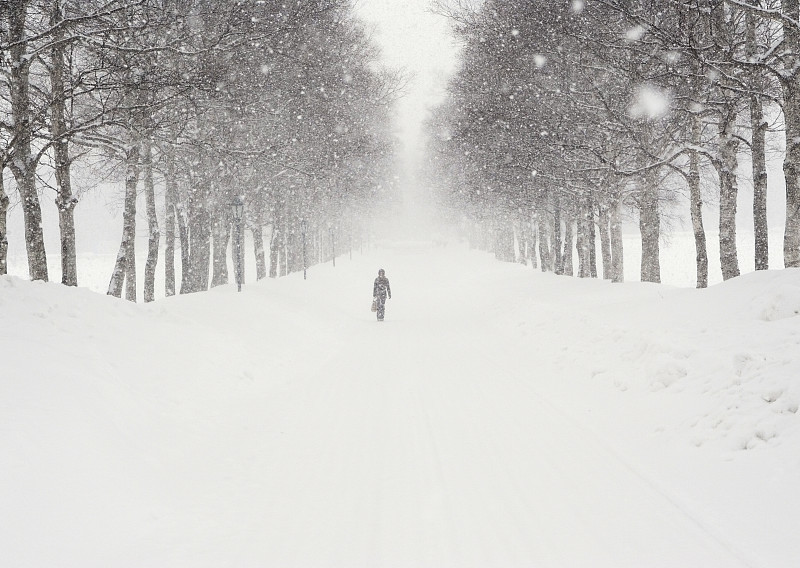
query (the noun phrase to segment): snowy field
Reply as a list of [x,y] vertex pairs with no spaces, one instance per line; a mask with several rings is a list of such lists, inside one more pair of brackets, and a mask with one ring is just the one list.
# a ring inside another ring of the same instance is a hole
[[[423,241],[386,243],[303,274],[246,285],[241,294],[231,285],[139,306],[102,295],[114,256],[81,256],[82,289],[0,276],[0,545],[2,566],[17,567],[524,567],[737,567],[788,568],[798,566],[797,533],[800,519],[800,269],[752,273],[705,290],[693,290],[693,265],[664,252],[662,264],[669,286],[556,277],[458,246],[433,247]],[[383,324],[368,310],[376,268],[384,267],[394,289]],[[639,265],[626,257],[626,273],[633,281]]]

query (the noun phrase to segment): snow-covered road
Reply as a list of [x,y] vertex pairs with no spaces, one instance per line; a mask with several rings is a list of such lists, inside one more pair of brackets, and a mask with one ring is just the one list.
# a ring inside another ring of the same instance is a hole
[[554,380],[520,364],[518,355],[547,344],[545,339],[506,334],[491,322],[492,314],[480,309],[493,290],[476,287],[467,271],[443,257],[436,263],[425,257],[400,255],[393,281],[395,299],[388,301],[387,322],[374,322],[367,311],[360,317],[341,318],[338,302],[349,298],[341,289],[314,311],[330,316],[329,333],[348,340],[326,357],[318,372],[292,388],[286,399],[265,402],[270,425],[284,432],[283,438],[258,449],[267,458],[252,472],[280,501],[264,504],[264,519],[274,537],[259,552],[297,566],[680,566],[729,567],[746,565],[730,546],[684,510],[589,431],[544,398],[536,390],[536,380]]
[[[451,567],[686,567],[791,566],[786,527],[766,551],[755,527],[771,513],[712,498],[701,506],[692,497],[693,488],[715,485],[717,452],[696,453],[696,462],[672,465],[684,478],[659,470],[658,454],[680,455],[673,438],[654,435],[644,415],[651,407],[668,414],[674,394],[646,392],[650,406],[630,408],[638,394],[589,380],[597,373],[625,369],[627,385],[638,379],[618,360],[628,344],[596,361],[597,342],[605,349],[626,332],[599,315],[610,305],[627,314],[633,330],[639,329],[637,304],[650,306],[687,291],[634,284],[620,286],[544,275],[461,249],[438,249],[409,244],[311,270],[307,282],[299,275],[249,286],[239,295],[231,287],[141,307],[58,287],[4,280],[3,294],[18,296],[12,316],[31,338],[54,334],[51,359],[27,361],[24,347],[2,354],[16,372],[4,377],[1,451],[12,458],[0,476],[0,506],[14,513],[0,522],[0,543],[14,566]],[[773,495],[792,494],[786,509],[775,510],[781,524],[795,502],[797,453],[774,444],[761,450],[765,466],[778,462],[786,468]],[[369,311],[371,285],[379,264],[385,268],[394,292],[382,324]],[[52,392],[48,384],[58,372],[75,383]],[[739,487],[753,487],[760,468],[748,463],[749,478],[738,479]],[[781,432],[797,443],[796,415]],[[659,445],[646,454],[634,453],[641,441]],[[779,335],[796,342],[797,323]],[[620,430],[645,430],[618,441]],[[786,397],[798,394],[796,382],[785,389]],[[70,353],[69,370],[57,366]]]

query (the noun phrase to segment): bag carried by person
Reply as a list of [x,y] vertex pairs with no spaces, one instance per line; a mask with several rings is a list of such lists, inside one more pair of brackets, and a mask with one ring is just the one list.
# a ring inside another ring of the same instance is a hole
[[372,302],[371,309],[372,312],[376,312],[377,310],[377,299],[374,298]]

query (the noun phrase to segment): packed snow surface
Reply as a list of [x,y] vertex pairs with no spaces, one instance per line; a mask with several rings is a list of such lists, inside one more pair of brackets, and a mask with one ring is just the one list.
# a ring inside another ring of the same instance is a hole
[[[31,283],[12,276],[0,277],[0,565],[12,567],[592,567],[798,567],[797,529],[800,518],[800,269],[753,273],[704,290],[560,277],[457,247],[400,242],[309,269],[309,274],[247,284],[240,294],[233,285],[142,306],[58,284]],[[370,311],[372,282],[379,267],[385,268],[394,292],[383,324]]]

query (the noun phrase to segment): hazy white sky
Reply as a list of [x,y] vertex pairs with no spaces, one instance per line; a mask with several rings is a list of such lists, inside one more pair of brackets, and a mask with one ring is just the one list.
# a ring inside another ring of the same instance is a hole
[[356,0],[356,12],[365,21],[374,27],[374,39],[381,47],[386,65],[407,69],[413,76],[406,95],[398,106],[399,121],[398,126],[401,137],[407,146],[407,152],[414,153],[420,141],[420,126],[428,108],[439,100],[447,80],[455,69],[457,49],[446,20],[427,11],[431,0]]

